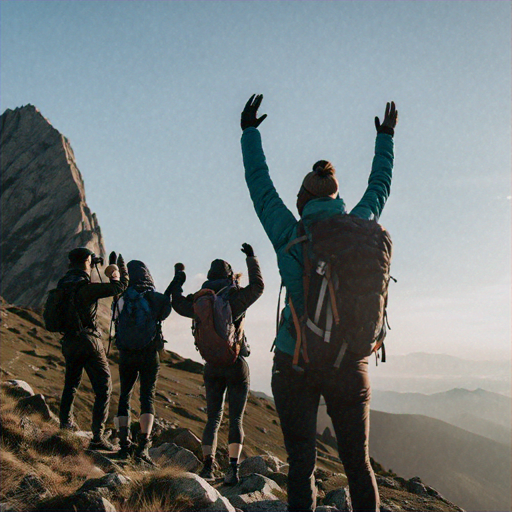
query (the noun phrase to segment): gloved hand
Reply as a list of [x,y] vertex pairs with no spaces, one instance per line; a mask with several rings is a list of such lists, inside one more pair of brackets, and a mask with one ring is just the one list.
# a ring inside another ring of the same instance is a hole
[[266,114],[257,119],[257,112],[263,98],[263,95],[257,95],[253,94],[246,104],[243,111],[241,115],[241,125],[242,131],[249,127],[258,127],[261,123],[267,116]]
[[254,251],[251,245],[247,243],[243,243],[242,246],[241,251],[246,254],[247,257],[254,257]]
[[126,274],[128,273],[124,259],[120,253],[117,258],[117,266],[118,266],[121,273],[121,274],[125,273]]
[[117,257],[116,252],[112,251],[109,256],[109,265],[105,268],[104,272],[107,277],[108,278],[112,280],[119,280],[120,276],[120,274],[118,266],[116,265]]
[[184,264],[180,263],[176,263],[174,266],[175,270],[175,276],[173,280],[174,283],[180,286],[181,286],[185,283],[186,279],[185,268]]
[[393,101],[390,103],[388,102],[386,106],[385,116],[383,121],[381,125],[379,118],[375,116],[375,125],[378,133],[385,133],[394,136],[394,129],[397,123],[398,119],[398,112],[395,107],[395,103]]

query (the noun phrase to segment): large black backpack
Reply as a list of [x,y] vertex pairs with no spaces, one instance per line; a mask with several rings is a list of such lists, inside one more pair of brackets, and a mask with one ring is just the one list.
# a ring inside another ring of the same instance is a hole
[[368,356],[382,347],[382,361],[386,360],[383,343],[386,335],[386,311],[392,251],[390,234],[375,221],[366,220],[349,214],[342,214],[315,222],[305,230],[303,223],[299,224],[298,238],[290,242],[288,248],[296,243],[303,243],[305,310],[303,317],[299,319],[291,302],[292,314],[297,335],[294,364],[297,365],[301,350],[305,361],[315,368],[339,367],[347,350],[360,356]]
[[65,281],[61,280],[56,288],[49,291],[46,300],[43,313],[43,317],[46,329],[51,332],[58,332],[63,334],[67,332],[81,330],[83,326],[76,304],[76,297],[77,293],[81,287],[88,284],[87,279],[83,278],[82,279]]

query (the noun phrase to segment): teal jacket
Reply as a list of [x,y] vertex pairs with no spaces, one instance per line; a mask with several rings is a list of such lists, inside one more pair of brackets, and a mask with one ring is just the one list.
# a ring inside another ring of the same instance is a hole
[[[276,348],[293,356],[295,345],[295,338],[289,302],[290,295],[298,315],[302,315],[304,310],[303,271],[303,258],[301,244],[294,245],[286,252],[287,244],[297,237],[298,221],[294,215],[284,204],[276,190],[271,179],[263,150],[260,132],[255,128],[251,127],[244,130],[241,141],[246,182],[257,214],[276,252],[280,275],[287,292],[280,326],[275,342]],[[389,195],[392,176],[393,160],[393,137],[387,134],[377,134],[375,152],[367,188],[362,198],[350,213],[361,218],[378,220]],[[306,231],[312,222],[346,212],[344,200],[337,198],[320,198],[308,201],[303,210],[302,218]]]

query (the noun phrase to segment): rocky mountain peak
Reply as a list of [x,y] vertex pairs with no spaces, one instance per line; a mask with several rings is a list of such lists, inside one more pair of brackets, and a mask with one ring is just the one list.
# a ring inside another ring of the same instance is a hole
[[105,256],[104,243],[96,215],[91,212],[86,202],[84,183],[69,141],[31,104],[13,110],[7,109],[0,118],[1,146],[0,177],[1,194],[0,199],[2,213],[1,224],[2,235],[0,249],[1,254],[0,277],[1,294],[12,303],[37,309],[43,305],[46,292],[54,286],[67,269],[67,254],[73,247],[86,246],[99,255]]

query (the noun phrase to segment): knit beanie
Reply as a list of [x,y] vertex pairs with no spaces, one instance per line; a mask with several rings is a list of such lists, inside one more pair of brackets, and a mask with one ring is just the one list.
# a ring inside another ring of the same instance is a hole
[[313,165],[313,170],[307,174],[303,181],[302,185],[304,189],[314,196],[319,197],[334,197],[338,194],[339,185],[335,175],[335,169],[331,163],[324,160],[320,160]]

